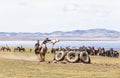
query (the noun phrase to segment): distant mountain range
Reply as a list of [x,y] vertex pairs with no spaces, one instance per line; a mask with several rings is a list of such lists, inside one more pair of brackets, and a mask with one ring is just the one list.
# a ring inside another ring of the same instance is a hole
[[49,33],[43,33],[39,32],[33,33],[26,33],[22,32],[18,33],[12,32],[0,32],[0,40],[39,40],[37,39],[42,40],[47,37],[48,37],[52,39],[59,38],[57,39],[66,40],[120,40],[120,32],[114,30],[100,29],[90,29],[88,30],[77,30],[62,32],[64,31],[56,31]]

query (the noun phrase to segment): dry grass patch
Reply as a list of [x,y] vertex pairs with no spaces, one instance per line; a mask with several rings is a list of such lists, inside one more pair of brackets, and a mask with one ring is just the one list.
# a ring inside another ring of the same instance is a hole
[[[51,61],[53,58],[53,54],[47,54],[46,57],[46,62],[42,63],[39,63],[38,60],[32,59],[35,57],[34,53],[27,52],[23,53],[15,52],[17,53],[12,52],[10,53],[4,52],[6,53],[1,52],[3,53],[0,53],[0,78],[120,78],[120,58],[113,58],[105,57],[95,56],[91,56],[91,58],[92,64],[74,63],[60,64],[62,63],[49,63],[48,65],[47,61]],[[19,58],[19,59],[6,58],[9,56],[9,58],[12,54],[12,57]],[[30,60],[27,60],[28,59]]]

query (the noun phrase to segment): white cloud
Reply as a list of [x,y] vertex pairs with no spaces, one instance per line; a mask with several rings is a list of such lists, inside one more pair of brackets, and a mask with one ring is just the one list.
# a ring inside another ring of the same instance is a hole
[[[120,30],[120,25],[118,20],[120,20],[120,9],[119,11],[120,5],[119,6],[120,1],[118,0],[77,0],[36,0],[1,0],[0,3],[0,22],[1,20],[0,26],[3,29],[0,29],[0,31],[10,31],[33,32],[37,31],[44,32],[49,32],[57,30],[61,30],[63,31],[76,29],[80,29],[99,28],[112,28],[116,30]],[[6,30],[6,27],[10,28]]]

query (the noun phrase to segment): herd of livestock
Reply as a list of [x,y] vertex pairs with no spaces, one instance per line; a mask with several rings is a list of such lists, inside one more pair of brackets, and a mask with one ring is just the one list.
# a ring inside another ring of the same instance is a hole
[[[77,62],[79,60],[83,61],[85,63],[90,63],[91,61],[90,57],[88,56],[91,55],[106,56],[107,57],[114,57],[118,58],[119,56],[119,52],[115,50],[112,49],[114,48],[107,49],[107,50],[103,48],[101,48],[101,47],[96,49],[96,48],[93,47],[95,46],[89,47],[91,46],[88,47],[84,46],[77,48],[72,48],[70,46],[63,48],[61,47],[57,48],[53,48],[51,49],[51,53],[54,53],[54,60],[60,61],[63,60],[68,59],[66,60],[70,62],[74,63],[72,62]],[[26,51],[25,48],[21,47],[23,46],[19,47],[20,46],[13,48],[13,51],[16,52],[25,52]],[[2,46],[0,49],[1,52],[11,52],[11,48],[10,50],[9,46]],[[32,52],[32,50],[30,47],[29,51]]]
[[92,46],[93,47],[88,46],[90,47],[81,46],[83,47],[76,48],[72,48],[69,46],[70,47],[62,48],[63,47],[57,48],[52,48],[51,52],[54,53],[55,53],[55,55],[54,59],[58,61],[65,60],[66,59],[68,61],[74,63],[72,62],[76,62],[80,60],[81,61],[85,63],[90,63],[91,61],[90,57],[88,56],[91,55],[101,56],[110,57],[114,57],[118,58],[119,56],[119,52],[117,50],[113,50],[113,48],[107,49],[102,48],[100,47],[96,49]]
[[[88,47],[84,46],[77,48],[70,48],[70,46],[63,48],[62,47],[58,48],[53,48],[51,49],[51,53],[54,53],[60,51],[66,52],[67,51],[73,51],[78,52],[79,51],[80,52],[85,51],[90,55],[97,55],[102,56],[115,57],[119,57],[119,52],[117,50],[113,50],[113,48],[107,49],[107,50],[104,48],[98,47],[100,48],[95,49],[94,46],[90,47],[91,46]],[[1,48],[0,46],[0,51],[5,52],[5,51],[10,52],[11,52],[11,48],[8,46],[2,46]],[[16,51],[21,52],[25,52],[25,48],[23,47],[17,46],[19,47],[15,47],[13,50],[14,52],[18,52]],[[29,51],[32,52],[32,51],[31,47]]]
[[[91,60],[90,55],[99,56],[111,57],[115,57],[117,58],[119,57],[119,53],[118,51],[113,49],[114,48],[106,49],[103,47],[96,48],[93,46],[87,46],[89,47],[83,46],[78,47],[80,48],[75,48],[74,46],[74,48],[70,46],[64,47],[54,48],[54,45],[58,42],[60,41],[58,39],[52,40],[48,40],[50,39],[46,38],[41,45],[40,47],[39,41],[39,39],[35,45],[34,50],[33,52],[37,55],[40,55],[40,62],[41,62],[45,61],[45,57],[46,53],[50,53],[50,52],[54,54],[53,60],[57,61],[61,61],[65,60],[72,63],[78,62],[91,63]],[[25,48],[21,46],[15,47],[13,48],[13,52],[27,52]],[[0,49],[1,52],[11,52],[11,48],[7,45],[5,46],[1,46]],[[51,50],[48,50],[46,45],[48,42],[52,43],[52,47]],[[32,52],[32,50],[33,49],[29,48],[29,52]]]
[[[0,51],[5,52],[11,52],[11,48],[8,46],[2,46],[0,49]],[[16,51],[21,52],[25,52],[25,48],[19,46],[14,48],[14,52],[18,52]]]

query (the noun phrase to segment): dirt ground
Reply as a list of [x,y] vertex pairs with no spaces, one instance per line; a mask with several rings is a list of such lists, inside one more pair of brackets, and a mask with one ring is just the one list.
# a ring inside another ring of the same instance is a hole
[[46,61],[44,62],[39,62],[39,58],[33,53],[24,52],[26,53],[21,53],[15,52],[17,53],[11,52],[0,52],[0,78],[120,78],[120,58],[114,58],[98,56],[90,56],[91,58],[91,64],[85,64],[81,62],[77,63],[71,63],[64,61],[60,62],[52,61],[54,55],[50,53],[46,55]]

